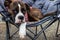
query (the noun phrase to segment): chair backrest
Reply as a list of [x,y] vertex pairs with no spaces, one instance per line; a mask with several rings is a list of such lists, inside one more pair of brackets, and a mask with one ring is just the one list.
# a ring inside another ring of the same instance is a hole
[[32,0],[35,2],[37,0]]
[[0,0],[0,3],[3,4],[4,4],[4,1],[6,0]]

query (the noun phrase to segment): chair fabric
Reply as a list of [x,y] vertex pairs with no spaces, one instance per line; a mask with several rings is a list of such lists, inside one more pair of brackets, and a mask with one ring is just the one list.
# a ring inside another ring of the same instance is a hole
[[[37,8],[41,10],[43,14],[44,15],[48,13],[55,12],[57,11],[57,5],[54,5],[60,3],[60,1],[60,0],[51,1],[49,0],[36,0],[35,2],[31,0],[23,0],[24,2],[32,6],[33,7]],[[58,5],[58,9],[60,12],[60,4]]]
[[[4,1],[6,0],[0,0],[0,4],[4,5]],[[0,11],[3,11],[2,7],[0,5]]]

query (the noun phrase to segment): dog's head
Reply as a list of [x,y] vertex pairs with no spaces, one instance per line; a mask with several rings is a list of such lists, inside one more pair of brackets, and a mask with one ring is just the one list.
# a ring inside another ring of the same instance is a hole
[[19,1],[14,1],[16,2],[12,2],[10,5],[10,9],[17,12],[16,13],[15,15],[14,13],[15,17],[15,23],[18,23],[25,22],[25,16],[26,18],[25,13],[26,15],[27,11],[29,11],[29,6],[28,5],[24,3]]

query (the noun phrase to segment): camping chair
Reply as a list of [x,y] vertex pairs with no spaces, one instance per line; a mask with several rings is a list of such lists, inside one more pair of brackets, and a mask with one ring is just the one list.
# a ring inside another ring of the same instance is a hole
[[[58,20],[60,21],[60,16],[59,16],[60,15],[58,11],[55,15],[51,15],[43,18],[44,18],[36,22],[30,22],[27,24],[27,30],[29,30],[32,34],[34,34],[34,37],[30,36],[28,33],[26,33],[28,37],[30,37],[32,40],[36,40],[39,37],[39,35],[41,35],[42,33],[44,34],[45,40],[47,40],[46,35],[45,35],[45,32],[44,32],[47,28],[50,27],[50,25],[52,25],[56,21]],[[10,36],[10,31],[9,31],[9,23],[10,23],[14,25],[18,28],[18,25],[15,24],[13,21],[13,20],[12,21],[10,16],[4,6],[0,4],[0,5],[4,9],[4,11],[2,11],[0,13],[4,17],[4,20],[6,22],[6,40],[9,40],[14,34],[16,34],[17,31],[19,30],[16,31],[15,33],[14,32],[12,36]],[[33,33],[31,30],[28,29],[28,27],[36,27],[36,33]],[[41,31],[40,31],[37,33],[37,27],[38,27],[38,25],[41,25]],[[42,27],[42,24],[48,21],[50,22],[46,26]],[[56,36],[58,32],[58,28],[59,28],[59,26],[57,26]],[[57,4],[57,10],[58,10],[58,4]],[[59,25],[59,23],[58,24]],[[50,21],[49,20],[50,20]]]
[[[9,26],[9,22],[10,23],[14,25],[18,28],[19,28],[18,25],[15,24],[11,18],[10,14],[8,14],[8,12],[4,6],[5,5],[0,4],[0,6],[5,10],[0,12],[0,13],[3,17],[3,19],[6,23],[6,40],[9,40],[13,35],[17,33],[18,29],[15,33],[14,32],[12,36],[10,36]],[[27,28],[27,30],[28,30],[33,34],[34,34],[35,37],[37,34],[37,25],[36,27],[36,34],[32,32],[32,31]],[[43,33],[46,40],[46,36],[44,30]],[[27,33],[28,36],[31,36],[29,34]],[[44,29],[42,27],[41,25],[41,29]],[[31,38],[32,37],[30,37],[30,38]]]

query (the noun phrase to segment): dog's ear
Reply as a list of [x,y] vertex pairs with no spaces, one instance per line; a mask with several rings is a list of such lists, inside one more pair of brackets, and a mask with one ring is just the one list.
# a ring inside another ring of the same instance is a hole
[[5,0],[4,3],[5,8],[7,6],[9,6],[12,1],[10,0]]

